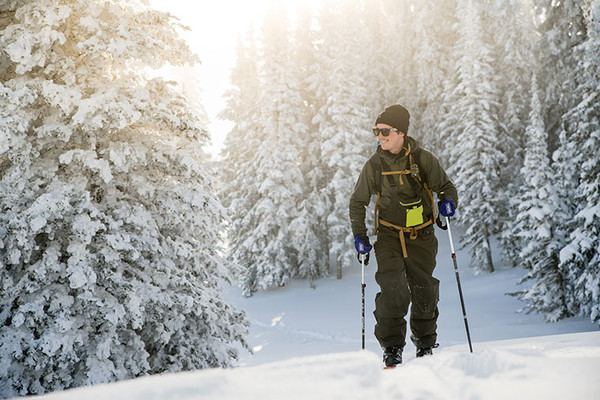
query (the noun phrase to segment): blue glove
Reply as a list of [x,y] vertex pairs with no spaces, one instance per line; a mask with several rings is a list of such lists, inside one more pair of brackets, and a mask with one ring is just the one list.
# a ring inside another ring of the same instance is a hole
[[368,236],[364,234],[358,234],[354,236],[355,242],[355,247],[358,253],[357,256],[357,260],[362,264],[361,258],[361,254],[365,254],[364,260],[364,264],[368,266],[370,254],[369,253],[372,248],[370,244]]
[[442,216],[447,217],[451,217],[455,215],[455,207],[452,201],[450,200],[446,199],[444,200],[440,200],[438,203],[439,212]]
[[370,244],[368,236],[364,234],[356,234],[354,237],[354,241],[355,247],[358,253],[361,254],[367,254],[371,251],[372,247]]

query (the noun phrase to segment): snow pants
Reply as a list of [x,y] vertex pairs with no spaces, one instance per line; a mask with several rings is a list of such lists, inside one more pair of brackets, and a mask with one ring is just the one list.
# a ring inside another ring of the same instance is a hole
[[375,299],[376,307],[374,313],[376,321],[375,336],[382,347],[397,346],[403,348],[406,343],[407,322],[405,318],[408,312],[409,304],[412,303],[410,310],[410,318],[411,340],[418,349],[433,346],[437,339],[436,331],[437,327],[439,291],[439,280],[432,276],[436,263],[438,244],[433,225],[419,231],[416,239],[412,240],[406,234],[405,239],[408,258],[403,257],[399,234],[396,230],[380,226],[376,242],[374,246],[378,267],[375,277],[380,289]]

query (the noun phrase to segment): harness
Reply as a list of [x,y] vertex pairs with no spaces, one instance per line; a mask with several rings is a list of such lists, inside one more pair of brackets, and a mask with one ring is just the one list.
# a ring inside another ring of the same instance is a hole
[[[409,234],[410,241],[418,238],[418,231],[428,226],[433,224],[436,218],[433,195],[427,184],[425,173],[420,171],[418,164],[418,157],[419,151],[411,152],[410,143],[407,148],[405,148],[408,159],[409,169],[400,171],[392,171],[385,161],[375,152],[370,160],[373,170],[374,175],[375,191],[377,195],[377,200],[375,206],[375,227],[374,231],[377,235],[379,224],[398,232],[404,259],[408,257],[405,238],[405,234]],[[431,202],[432,216],[429,220],[422,222],[422,207],[408,208],[414,205],[410,203],[401,205],[406,208],[406,226],[400,226],[378,218],[379,204],[381,197],[383,176],[387,177],[391,190],[399,190],[393,178],[393,175],[398,175],[398,180],[400,185],[405,185],[403,175],[409,183],[419,195],[422,201],[425,194]],[[414,224],[415,219],[411,214],[411,209],[414,214],[421,213],[419,224]]]

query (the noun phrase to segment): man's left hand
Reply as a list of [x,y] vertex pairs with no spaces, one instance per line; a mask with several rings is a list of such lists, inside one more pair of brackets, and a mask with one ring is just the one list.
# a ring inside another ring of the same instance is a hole
[[441,201],[438,202],[438,206],[440,214],[445,217],[451,217],[455,215],[455,207],[452,201],[448,199]]

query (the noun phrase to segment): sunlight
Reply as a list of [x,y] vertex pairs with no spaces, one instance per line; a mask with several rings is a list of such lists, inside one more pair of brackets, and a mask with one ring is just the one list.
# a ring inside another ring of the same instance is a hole
[[285,4],[291,21],[295,20],[298,13],[306,6],[316,10],[323,0],[307,0],[300,2],[296,0],[223,0],[216,2],[177,0],[149,0],[150,5],[157,10],[168,12],[179,18],[182,24],[190,27],[190,31],[184,33],[184,37],[201,60],[201,64],[198,68],[201,100],[210,120],[209,127],[213,143],[211,147],[207,150],[214,155],[218,153],[226,134],[232,128],[230,123],[217,118],[218,113],[224,108],[223,92],[228,88],[230,70],[235,65],[236,49],[238,37],[244,38],[251,26],[256,30],[260,30],[263,17],[271,5],[278,4]]

